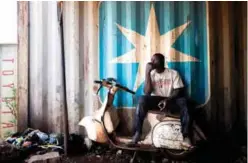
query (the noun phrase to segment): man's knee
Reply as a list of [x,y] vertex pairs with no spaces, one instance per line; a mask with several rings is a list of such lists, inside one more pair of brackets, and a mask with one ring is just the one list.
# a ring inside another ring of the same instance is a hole
[[186,98],[182,97],[177,99],[176,100],[177,105],[182,106],[187,106],[187,103]]
[[138,103],[136,111],[136,115],[143,116],[144,116],[145,112],[145,107],[148,107],[146,106],[147,104],[147,96],[140,96],[138,100]]
[[144,96],[140,96],[138,102],[138,104],[143,106],[146,105],[148,98],[146,95],[142,95]]

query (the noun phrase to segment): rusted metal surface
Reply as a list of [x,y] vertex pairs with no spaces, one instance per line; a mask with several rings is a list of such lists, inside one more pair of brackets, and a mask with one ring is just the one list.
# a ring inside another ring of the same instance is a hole
[[[237,97],[237,101],[238,115],[237,113],[238,124],[244,126],[246,131],[247,131],[247,84],[247,2],[240,2],[236,4],[235,9],[235,17],[234,19],[236,20],[235,24],[237,24],[236,29],[235,27],[236,35],[235,39],[236,45],[235,53],[236,55],[235,62],[237,66],[237,70],[238,80],[237,84],[238,86]],[[237,19],[235,18],[239,17],[242,19]]]
[[247,2],[239,2],[235,7],[236,17],[240,17],[240,19],[236,19],[237,23],[236,30],[237,34],[235,42],[236,42],[237,47],[236,49],[237,59],[236,63],[240,66],[237,66],[239,79],[237,84],[239,88],[238,87],[237,107],[239,108],[239,112],[241,113],[237,114],[240,116],[241,123],[244,123],[247,129],[247,122],[246,124],[247,119],[246,114],[247,116],[247,84],[247,74],[248,70],[247,65],[247,19]]
[[59,21],[57,11],[57,6],[56,2],[30,2],[30,45],[29,43],[30,51],[30,57],[29,64],[30,68],[29,77],[29,84],[30,82],[29,92],[30,96],[29,101],[30,104],[29,109],[30,126],[34,128],[38,128],[42,130],[47,131],[62,132],[63,126],[63,117],[62,119],[63,103],[62,69],[61,60],[61,49],[59,31]]
[[28,2],[18,2],[18,45],[17,66],[17,70],[19,75],[17,80],[18,82],[17,97],[18,117],[18,130],[24,130],[28,125],[28,48],[29,44],[28,33],[28,12],[29,14]]
[[83,76],[79,73],[81,65],[80,66],[79,44],[79,7],[78,2],[64,2],[64,35],[65,55],[66,61],[65,59],[66,66],[65,64],[66,72],[67,94],[68,113],[69,125],[70,130],[75,131],[79,130],[78,129],[78,121],[80,118],[80,110],[83,110],[82,103],[80,99],[83,99],[81,95],[82,91],[82,89],[80,89],[80,85],[82,84],[82,80],[79,79]]
[[80,57],[81,55],[80,63],[82,64],[83,62],[82,68],[79,73],[84,75],[81,79],[83,84],[82,83],[83,93],[83,110],[81,116],[84,116],[92,114],[94,110],[98,109],[99,107],[99,102],[98,98],[93,94],[95,93],[93,90],[94,85],[93,81],[97,79],[99,79],[99,62],[98,58],[99,52],[98,44],[99,40],[98,33],[99,27],[98,25],[99,19],[97,15],[99,14],[99,6],[100,2],[80,2],[79,7],[79,31],[79,35]]
[[246,69],[247,62],[245,58],[247,57],[246,52],[247,52],[246,41],[247,43],[246,32],[242,29],[246,27],[246,9],[247,3],[245,2],[240,3],[232,2],[209,2],[209,31],[210,46],[211,68],[211,100],[209,104],[205,109],[209,124],[208,129],[210,132],[212,129],[213,134],[220,133],[225,133],[229,132],[239,125],[245,125],[247,119],[245,114],[247,107],[245,106],[246,102],[246,96],[247,88],[245,83]]
[[[242,124],[246,123],[246,91],[247,87],[246,72],[247,61],[246,57],[246,24],[247,20],[244,17],[246,14],[246,2],[206,2],[206,23],[208,44],[206,45],[209,55],[209,68],[209,72],[201,75],[207,77],[209,85],[209,99],[204,107],[198,108],[202,115],[199,115],[199,119],[205,120],[205,131],[214,132],[227,132],[231,130],[238,119],[242,119]],[[100,52],[99,47],[100,39],[100,27],[106,28],[106,26],[100,26],[100,20],[99,13],[102,3],[96,2],[65,2],[64,24],[65,40],[66,70],[68,110],[69,120],[70,132],[81,132],[77,122],[84,116],[92,114],[99,106],[98,98],[94,94],[94,86],[93,81],[102,77],[100,71],[105,69],[110,63],[100,68]],[[62,84],[60,59],[61,55],[57,29],[57,16],[54,2],[30,2],[30,92],[30,111],[31,126],[50,131],[61,131],[63,123],[61,113],[63,107],[62,96]],[[119,112],[125,126],[131,127],[134,109],[119,108]],[[127,43],[124,36],[121,37],[122,46],[132,48]],[[126,84],[130,84],[133,79],[126,71],[127,80]],[[117,31],[113,31],[109,30],[111,37],[117,37]],[[119,15],[122,19],[121,23],[127,24],[129,27],[128,21],[124,21],[125,16]],[[122,5],[121,10],[129,10],[129,5]],[[191,83],[189,86],[192,94],[194,85]],[[147,10],[144,15],[149,16],[150,10]],[[113,76],[117,72],[113,67]],[[106,16],[113,16],[110,11]],[[114,45],[109,44],[106,48],[107,49]],[[110,19],[103,20],[108,24]],[[191,74],[188,74],[192,80],[194,82]],[[140,5],[140,9],[146,5]],[[236,17],[242,17],[242,21]],[[128,69],[128,71],[134,71],[134,69]],[[196,5],[193,7],[197,8],[197,1]],[[142,15],[142,12],[136,12]],[[187,74],[186,70],[182,72]],[[192,70],[193,66],[188,69]]]

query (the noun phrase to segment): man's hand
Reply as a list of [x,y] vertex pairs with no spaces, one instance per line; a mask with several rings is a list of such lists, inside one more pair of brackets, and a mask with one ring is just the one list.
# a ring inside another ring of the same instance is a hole
[[163,111],[165,108],[167,103],[167,99],[163,99],[165,100],[160,101],[158,105],[158,106],[160,109],[160,111]]
[[150,73],[154,68],[154,67],[151,62],[150,62],[146,64],[146,68],[145,81],[144,93],[147,95],[150,95],[152,91],[152,83]]
[[148,64],[147,62],[146,69],[146,74],[150,74],[150,73],[154,68],[151,62],[149,62]]

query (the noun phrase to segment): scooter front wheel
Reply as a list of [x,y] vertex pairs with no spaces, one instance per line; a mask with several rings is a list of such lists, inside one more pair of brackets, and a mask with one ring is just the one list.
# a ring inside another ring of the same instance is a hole
[[161,149],[161,152],[169,158],[175,160],[186,160],[195,150],[195,148],[194,148],[187,150],[179,150],[169,149],[163,148],[165,149]]

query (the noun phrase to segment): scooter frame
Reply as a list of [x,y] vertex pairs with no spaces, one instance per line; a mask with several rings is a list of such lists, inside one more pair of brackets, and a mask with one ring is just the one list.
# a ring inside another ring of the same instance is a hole
[[[104,111],[102,116],[101,117],[101,121],[97,120],[94,120],[99,123],[103,126],[103,130],[108,142],[106,143],[109,144],[115,148],[125,150],[130,150],[135,152],[131,161],[132,163],[136,157],[137,151],[156,152],[160,152],[166,155],[170,158],[176,160],[181,160],[186,158],[190,154],[195,151],[195,147],[189,150],[175,150],[163,148],[158,148],[150,146],[150,148],[143,148],[138,146],[130,147],[126,145],[119,145],[113,140],[117,140],[114,138],[114,134],[108,134],[104,121],[104,116],[106,111],[109,106],[112,106],[113,101],[116,93],[119,89],[123,90],[132,94],[136,93],[121,85],[116,83],[116,80],[112,78],[107,78],[109,79],[104,79],[101,81],[93,81],[96,83],[101,85],[97,92],[98,95],[98,93],[102,87],[104,87],[108,88],[107,102],[105,108],[104,106]],[[198,126],[195,126],[196,133],[203,139],[207,140],[206,139],[205,134],[204,136],[202,132],[200,132]],[[152,130],[156,127],[154,126]]]

